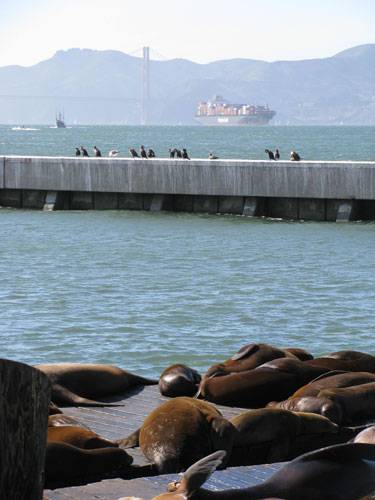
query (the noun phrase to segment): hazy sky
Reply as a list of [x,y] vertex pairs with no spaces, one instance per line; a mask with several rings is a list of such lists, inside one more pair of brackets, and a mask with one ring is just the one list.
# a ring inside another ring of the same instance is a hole
[[375,42],[375,0],[0,0],[0,66],[11,64],[31,65],[41,60],[51,57],[57,50],[75,47],[98,49],[116,49],[130,54],[143,45],[148,45],[167,58],[181,57],[200,62],[240,57],[269,60],[298,59],[329,56],[355,45]]

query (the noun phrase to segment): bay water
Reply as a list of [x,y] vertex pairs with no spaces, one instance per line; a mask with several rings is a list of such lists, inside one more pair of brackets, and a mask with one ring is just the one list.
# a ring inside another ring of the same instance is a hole
[[[212,363],[228,358],[243,345],[252,342],[268,342],[282,347],[293,346],[303,347],[316,355],[343,349],[355,349],[375,353],[375,224],[371,222],[336,223],[294,222],[219,215],[106,211],[44,212],[1,208],[0,213],[0,349],[3,357],[31,363],[68,361],[112,363],[144,375],[157,376],[167,365],[182,361],[202,371]],[[34,126],[37,130],[12,130],[12,126],[0,126],[0,154],[51,155],[72,155],[75,146],[98,147],[104,152],[117,148],[126,156],[128,147],[150,146],[161,156],[166,156],[169,147],[186,147],[192,156],[206,157],[210,150],[222,157],[265,158],[264,149],[278,147],[286,159],[291,148],[307,159],[340,159],[375,160],[375,127],[270,127],[250,128],[158,127],[75,127],[63,130]]]

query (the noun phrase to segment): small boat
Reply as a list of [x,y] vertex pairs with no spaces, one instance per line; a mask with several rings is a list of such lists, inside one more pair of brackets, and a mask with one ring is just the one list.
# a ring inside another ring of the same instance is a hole
[[56,116],[56,127],[59,128],[66,128],[66,126],[64,116],[60,111]]

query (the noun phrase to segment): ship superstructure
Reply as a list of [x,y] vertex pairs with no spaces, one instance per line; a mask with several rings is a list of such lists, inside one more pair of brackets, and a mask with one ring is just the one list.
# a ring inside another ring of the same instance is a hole
[[56,116],[56,127],[59,128],[66,128],[65,120],[64,116],[60,111]]
[[275,116],[276,112],[270,109],[267,105],[263,106],[248,104],[232,104],[219,95],[215,95],[212,100],[199,103],[195,117],[198,122],[203,125],[266,125]]

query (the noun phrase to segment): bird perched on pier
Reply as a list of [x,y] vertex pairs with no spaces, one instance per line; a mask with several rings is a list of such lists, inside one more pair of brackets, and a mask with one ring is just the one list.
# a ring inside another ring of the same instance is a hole
[[143,145],[142,145],[140,149],[140,156],[143,158],[148,158],[146,151]]
[[110,150],[108,154],[109,157],[117,157],[119,153],[119,151],[117,150]]
[[181,150],[180,150],[176,148],[175,149],[175,157],[180,158],[184,157],[183,156]]
[[156,157],[155,153],[153,149],[149,149],[147,154],[149,158],[154,158]]
[[86,157],[90,156],[89,155],[86,149],[82,146],[80,148],[82,155],[82,156]]
[[175,148],[173,149],[169,148],[168,153],[169,151],[169,156],[170,158],[174,158],[176,153],[176,149]]
[[186,159],[190,160],[190,158],[187,152],[186,148],[183,148],[182,152],[182,156],[185,160]]
[[94,149],[93,147],[95,157],[100,157],[102,156],[101,151],[96,147],[98,146],[94,146]]
[[137,152],[134,148],[130,148],[129,151],[132,158],[139,158],[139,156]]
[[79,148],[77,146],[75,149],[75,156],[80,156],[81,154],[81,152]]
[[294,151],[291,151],[290,156],[290,161],[300,161],[301,158],[300,157],[298,153]]
[[269,160],[275,160],[275,158],[274,154],[271,150],[267,149],[265,149],[265,153],[267,153],[269,158]]
[[275,160],[279,160],[280,158],[280,153],[278,149],[277,148],[274,155],[275,159]]
[[213,160],[218,159],[218,156],[217,156],[211,152],[210,151],[208,158],[208,159],[212,159]]

